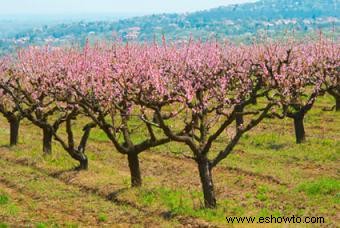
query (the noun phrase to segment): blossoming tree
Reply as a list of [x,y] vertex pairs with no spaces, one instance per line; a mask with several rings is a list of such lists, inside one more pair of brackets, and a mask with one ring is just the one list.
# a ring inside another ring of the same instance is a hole
[[23,118],[23,116],[19,110],[16,104],[13,100],[9,93],[7,92],[3,89],[7,84],[11,83],[10,75],[12,74],[11,69],[10,71],[10,66],[12,62],[10,58],[6,57],[0,59],[0,112],[7,120],[10,125],[10,146],[15,146],[18,142],[18,138],[20,122]]
[[[157,72],[148,76],[144,80],[148,86],[139,85],[140,95],[134,98],[136,103],[147,107],[151,111],[156,113],[157,121],[154,125],[163,130],[164,134],[172,140],[187,145],[193,153],[193,159],[197,164],[204,195],[205,207],[212,208],[216,207],[216,198],[213,185],[212,170],[215,167],[229,155],[244,133],[252,129],[264,119],[275,105],[268,90],[262,87],[262,79],[253,73],[253,65],[250,59],[250,49],[228,45],[222,45],[216,42],[196,42],[192,41],[180,47],[164,44],[162,58],[158,58],[160,63]],[[223,150],[214,153],[214,144],[223,134],[227,140]],[[253,99],[262,97],[266,102],[262,105],[253,106]],[[233,124],[238,119],[236,131]]]

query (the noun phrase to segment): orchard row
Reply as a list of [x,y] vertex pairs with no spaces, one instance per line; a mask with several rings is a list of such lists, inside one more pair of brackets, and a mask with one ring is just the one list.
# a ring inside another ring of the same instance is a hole
[[[321,38],[317,41],[301,42],[292,40],[249,45],[236,45],[211,41],[193,41],[156,44],[122,43],[87,45],[83,48],[30,47],[19,51],[15,54],[0,59],[0,111],[8,121],[10,126],[10,143],[13,147],[17,143],[20,121],[25,118],[43,130],[43,151],[47,154],[52,152],[51,143],[54,138],[71,157],[80,163],[79,169],[88,169],[88,161],[85,150],[91,129],[97,127],[103,131],[114,147],[113,151],[127,156],[131,177],[131,186],[137,187],[142,185],[142,177],[139,166],[139,153],[150,152],[152,148],[171,142],[186,144],[192,153],[192,158],[197,164],[206,207],[216,207],[212,170],[233,151],[243,134],[253,129],[265,118],[291,118],[294,122],[296,142],[301,143],[305,140],[304,117],[312,107],[318,97],[326,93],[332,94],[336,101],[336,109],[340,111],[340,43]],[[89,121],[83,127],[83,135],[78,143],[74,136],[74,122],[80,117]],[[214,145],[221,136],[225,140],[222,151],[214,151]],[[61,125],[67,134],[60,132]]]

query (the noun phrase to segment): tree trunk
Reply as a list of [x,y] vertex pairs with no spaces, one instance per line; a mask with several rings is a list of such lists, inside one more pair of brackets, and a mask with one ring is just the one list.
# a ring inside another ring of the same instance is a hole
[[79,164],[78,170],[87,170],[88,168],[88,160],[87,156],[83,153],[79,154],[78,154],[75,159],[78,161],[79,161],[80,165]]
[[84,157],[79,161],[80,163],[79,169],[82,170],[87,170],[88,168],[88,160],[86,156]]
[[10,146],[14,146],[17,145],[18,141],[18,137],[19,131],[20,120],[14,119],[9,121],[10,125]]
[[303,119],[304,121],[304,115],[302,114],[300,114],[294,117],[294,124],[296,140],[296,143],[299,144],[303,143],[305,140],[305,133]]
[[337,112],[340,112],[340,96],[336,96],[335,98],[336,102],[335,109]]
[[240,114],[236,114],[236,127],[239,128],[242,124],[243,126],[244,120],[242,112],[244,111],[244,108],[241,106],[237,105],[235,108],[236,112]]
[[43,150],[44,154],[47,154],[48,155],[52,153],[52,138],[53,134],[51,129],[47,128],[44,128],[43,131]]
[[79,162],[79,166],[75,168],[77,169],[75,170],[87,170],[88,168],[88,159],[85,153],[84,153],[80,151],[75,150],[77,149],[72,149],[68,148],[67,151],[71,157],[75,160]]
[[211,170],[208,160],[205,157],[204,159],[200,159],[198,162],[198,166],[200,177],[202,187],[204,195],[204,203],[206,208],[216,208],[216,199],[215,195],[213,182]]
[[258,104],[257,103],[257,99],[254,95],[254,99],[253,97],[251,103],[254,105]]
[[132,153],[131,155],[129,152],[128,157],[128,161],[130,170],[131,178],[131,186],[134,187],[140,187],[142,184],[142,180],[140,171],[139,162],[138,154]]

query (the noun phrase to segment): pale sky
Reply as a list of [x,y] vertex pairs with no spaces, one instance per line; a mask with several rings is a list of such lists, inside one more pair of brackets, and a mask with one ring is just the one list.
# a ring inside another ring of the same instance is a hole
[[98,13],[149,13],[190,12],[200,10],[207,9],[224,5],[235,4],[239,3],[252,2],[257,0],[0,0],[0,14],[68,14],[75,14]]

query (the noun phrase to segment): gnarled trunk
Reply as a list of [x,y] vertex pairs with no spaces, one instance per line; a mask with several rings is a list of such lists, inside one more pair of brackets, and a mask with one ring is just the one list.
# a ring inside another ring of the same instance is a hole
[[337,88],[329,89],[328,92],[333,98],[334,96],[335,102],[335,109],[336,111],[340,111],[340,89],[339,87]]
[[296,139],[296,143],[299,144],[304,142],[305,140],[305,133],[303,119],[304,121],[304,116],[303,114],[299,114],[294,117],[294,126]]
[[86,155],[85,155],[80,159],[79,163],[80,161],[79,169],[82,170],[87,170],[88,168],[88,159]]
[[[96,125],[94,124],[88,124],[83,128],[84,133],[82,137],[81,141],[78,147],[76,161],[77,159],[80,163],[79,167],[77,168],[80,170],[87,170],[88,168],[88,159],[85,153],[86,144],[90,134],[91,129]],[[69,135],[70,137],[71,130],[71,126],[70,122],[67,123],[69,129],[70,129]]]
[[141,172],[140,171],[138,154],[136,153],[129,153],[128,156],[128,162],[130,171],[131,179],[131,186],[134,187],[140,187],[142,184]]
[[208,160],[205,158],[198,160],[198,166],[200,177],[202,187],[204,195],[204,203],[206,208],[216,208],[216,197],[215,195],[213,182],[211,169]]
[[44,154],[47,154],[48,155],[52,153],[52,139],[53,133],[51,129],[49,128],[43,128],[43,150]]
[[77,160],[79,163],[79,167],[78,165],[77,170],[87,170],[88,168],[88,159],[85,153],[83,153],[79,151],[70,151],[70,153],[69,153],[73,159]]
[[14,146],[17,145],[18,141],[18,137],[19,131],[20,120],[16,119],[18,118],[14,118],[9,121],[10,127],[10,146]]

